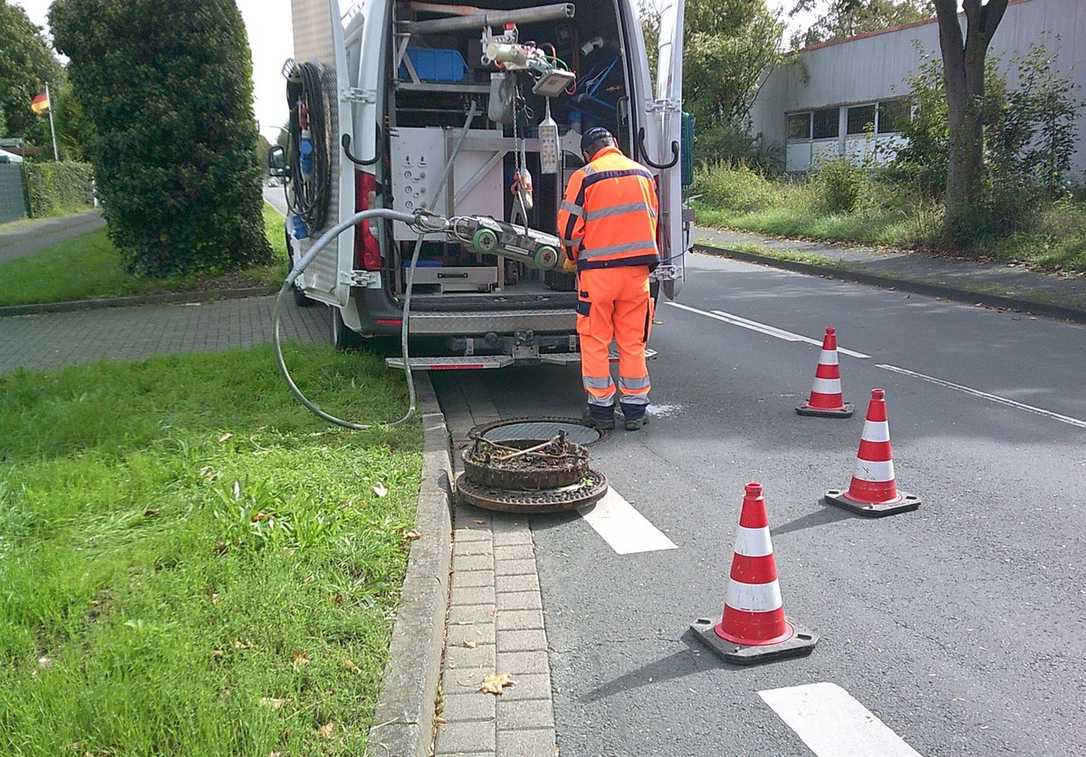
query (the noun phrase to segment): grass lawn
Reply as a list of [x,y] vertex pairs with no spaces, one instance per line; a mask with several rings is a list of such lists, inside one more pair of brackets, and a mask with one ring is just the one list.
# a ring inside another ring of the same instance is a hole
[[[174,755],[362,754],[385,663],[393,616],[400,592],[420,475],[420,432],[416,426],[394,431],[348,432],[325,426],[293,401],[276,373],[270,348],[0,375],[0,754]],[[288,357],[305,389],[348,417],[398,418],[405,400],[399,377],[371,356],[334,354],[329,348],[290,346]]]
[[35,254],[0,264],[0,280],[5,284],[0,290],[0,306],[152,294],[167,292],[202,291],[208,289],[279,285],[286,273],[287,259],[282,216],[266,202],[263,211],[265,226],[274,257],[273,263],[226,274],[147,279],[131,276],[122,269],[120,255],[103,229],[53,245]]

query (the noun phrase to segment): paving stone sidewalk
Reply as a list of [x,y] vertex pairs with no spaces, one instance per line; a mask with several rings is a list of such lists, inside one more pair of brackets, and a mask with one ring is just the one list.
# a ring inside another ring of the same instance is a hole
[[[164,353],[225,350],[271,342],[274,296],[187,304],[130,307],[0,318],[0,373],[22,368],[46,368],[107,359],[136,359]],[[320,343],[329,340],[328,308],[316,305],[300,309],[292,304],[284,310],[283,337],[295,341]]]
[[[436,731],[435,756],[468,756],[553,757],[557,754],[549,657],[532,533],[526,519],[457,504],[453,514],[453,550],[448,632],[442,673],[443,721]],[[437,373],[434,377],[453,441],[455,465],[459,466],[458,454],[471,427],[500,418],[479,381]],[[508,673],[515,682],[500,697],[478,691],[486,675]]]
[[796,252],[820,258],[846,270],[922,284],[949,287],[979,294],[995,295],[1086,311],[1086,276],[1071,274],[1058,274],[1029,271],[1025,266],[970,261],[899,250],[832,245],[827,243],[774,238],[748,232],[700,228],[695,229],[695,242],[713,246],[755,245],[773,252]]
[[35,253],[46,247],[105,227],[105,222],[99,210],[94,210],[59,218],[48,218],[5,224],[8,228],[0,228],[0,263]]

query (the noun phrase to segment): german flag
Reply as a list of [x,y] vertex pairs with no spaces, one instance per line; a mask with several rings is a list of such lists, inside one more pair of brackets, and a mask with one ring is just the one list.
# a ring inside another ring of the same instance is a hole
[[43,90],[43,91],[34,96],[30,107],[33,112],[39,116],[47,112],[50,108],[50,101],[48,92]]

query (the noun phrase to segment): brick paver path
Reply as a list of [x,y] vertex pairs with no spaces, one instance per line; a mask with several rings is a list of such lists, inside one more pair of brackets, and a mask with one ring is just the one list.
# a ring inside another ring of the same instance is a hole
[[[135,359],[163,353],[223,350],[271,342],[274,296],[200,303],[114,308],[0,318],[0,373],[20,368],[44,368],[109,359]],[[328,309],[320,304],[301,309],[289,303],[284,312],[282,332],[286,340],[318,343],[329,341]]]

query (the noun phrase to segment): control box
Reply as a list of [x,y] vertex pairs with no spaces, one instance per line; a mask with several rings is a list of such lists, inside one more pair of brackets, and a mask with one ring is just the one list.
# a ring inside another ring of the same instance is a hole
[[[445,186],[437,198],[433,197],[448,158],[447,151],[452,149],[459,134],[458,130],[449,130],[430,127],[395,128],[390,134],[392,174],[391,178],[396,207],[407,212],[431,205],[436,214],[448,217],[454,215],[480,215],[500,218],[504,216],[503,161],[499,156],[499,149],[471,149],[471,143],[484,143],[490,137],[500,142],[501,133],[493,130],[474,129],[469,131],[468,140],[458,154]],[[416,233],[403,224],[393,224],[393,233],[397,242],[417,239]],[[428,240],[444,240],[444,234],[427,235]],[[450,192],[455,200],[449,203]]]

